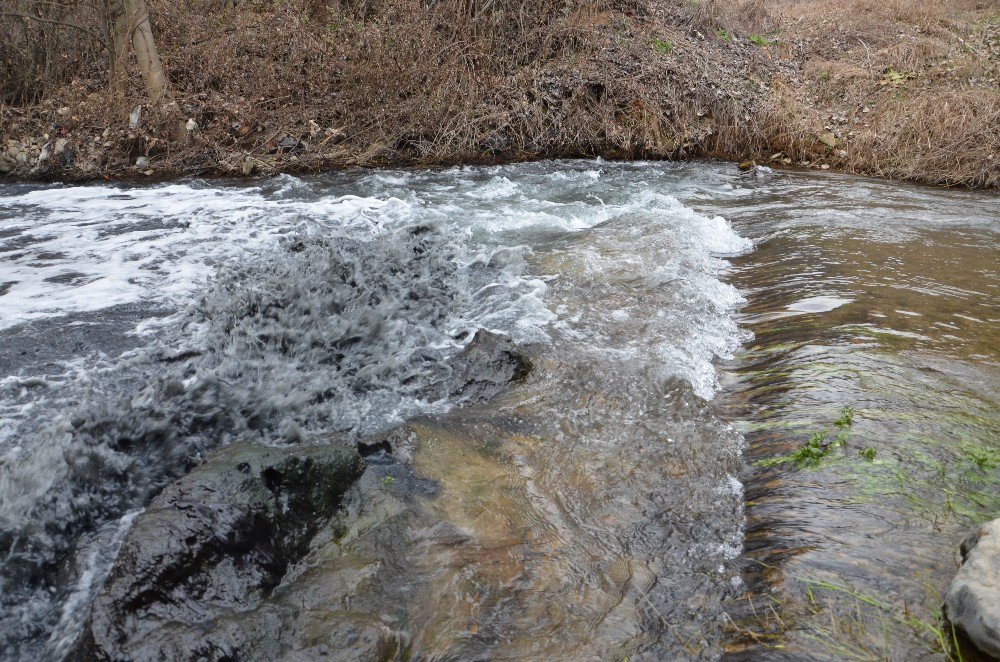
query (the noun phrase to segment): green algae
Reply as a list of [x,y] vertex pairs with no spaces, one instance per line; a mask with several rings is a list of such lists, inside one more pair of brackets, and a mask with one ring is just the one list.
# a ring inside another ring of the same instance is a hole
[[854,408],[849,405],[842,408],[840,417],[833,422],[833,426],[841,429],[835,436],[831,437],[831,430],[827,428],[812,434],[800,448],[789,454],[760,460],[754,463],[754,467],[767,468],[787,464],[792,464],[798,469],[818,466],[838,449],[844,448],[848,434],[846,428],[850,426],[854,415]]

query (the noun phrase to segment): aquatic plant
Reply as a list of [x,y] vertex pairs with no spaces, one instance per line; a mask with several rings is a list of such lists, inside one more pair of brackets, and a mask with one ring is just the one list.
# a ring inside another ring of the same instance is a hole
[[845,405],[841,411],[841,416],[834,423],[835,426],[842,427],[850,426],[852,422],[854,414],[854,408],[849,405]]
[[895,604],[842,583],[810,577],[793,577],[789,587],[800,597],[765,595],[766,605],[756,605],[750,595],[745,596],[749,608],[747,616],[738,620],[730,619],[728,628],[740,637],[772,649],[788,649],[793,638],[800,636],[810,640],[836,659],[867,660],[897,659],[891,644],[901,636],[917,643],[920,658],[940,658],[962,661],[963,657],[954,628],[945,620],[941,607],[941,597],[930,584],[925,584],[925,599],[919,604]]
[[[798,468],[813,467],[817,465],[825,458],[829,456],[834,449],[845,445],[847,437],[847,430],[841,430],[833,439],[829,439],[830,429],[823,430],[813,433],[804,445],[790,454],[766,459],[755,462],[754,466],[760,468],[766,468],[792,462]],[[865,449],[872,451],[872,458],[874,458],[874,449]],[[841,425],[841,418],[834,425]]]
[[[841,429],[833,439],[829,439],[830,432],[829,428],[813,433],[804,445],[790,454],[761,460],[754,463],[755,467],[766,468],[788,463],[794,463],[799,468],[816,466],[835,449],[845,445],[848,434],[846,428],[851,425],[855,411],[852,406],[847,405],[842,408],[839,418],[832,422],[834,426]],[[863,457],[870,460],[874,459],[875,449],[864,449],[861,453]]]
[[[889,603],[846,585],[812,578],[796,578],[807,587],[805,593],[811,611],[814,615],[830,613],[810,624],[805,636],[817,642],[834,654],[847,659],[891,659],[889,647],[891,630],[905,629],[925,644],[924,656],[945,655],[960,662],[963,658],[954,629],[943,616],[941,597],[931,585],[925,584],[928,604],[935,606],[923,617],[916,613],[904,602],[902,606]],[[851,605],[846,611],[834,610],[834,600]],[[817,591],[827,592],[825,602],[818,601]],[[872,631],[877,623],[878,631]],[[880,643],[872,645],[875,639]]]
[[830,445],[823,445],[829,431],[825,430],[813,434],[807,442],[798,450],[791,454],[792,459],[798,466],[806,466],[818,464],[821,459],[826,456]]

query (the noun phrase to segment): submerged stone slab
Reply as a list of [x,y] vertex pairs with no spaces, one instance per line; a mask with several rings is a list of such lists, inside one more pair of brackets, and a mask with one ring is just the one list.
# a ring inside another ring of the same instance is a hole
[[963,564],[953,581],[945,598],[945,611],[950,622],[962,630],[981,651],[996,658],[1000,658],[1000,517],[982,525],[963,542],[961,548]]
[[279,617],[262,618],[251,628],[218,627],[236,615],[260,609],[291,567],[308,551],[309,543],[318,530],[336,510],[342,496],[362,472],[364,463],[354,446],[329,445],[276,448],[250,444],[238,444],[222,450],[159,495],[133,525],[105,585],[93,605],[90,620],[76,653],[81,659],[223,659],[237,653],[250,639],[265,654],[283,620]]

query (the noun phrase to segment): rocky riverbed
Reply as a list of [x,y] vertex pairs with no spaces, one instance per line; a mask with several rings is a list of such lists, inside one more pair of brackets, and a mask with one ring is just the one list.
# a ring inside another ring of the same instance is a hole
[[[609,163],[595,160],[425,171],[358,172],[240,182],[185,181],[151,186],[9,186],[0,196],[0,658],[141,658],[199,646],[208,658],[404,657],[450,659],[755,659],[869,657],[945,659],[956,640],[942,613],[958,542],[1000,511],[997,402],[996,205],[990,194],[924,189],[824,173],[740,172],[730,164]],[[946,614],[975,637],[972,604],[984,534],[961,571]]]

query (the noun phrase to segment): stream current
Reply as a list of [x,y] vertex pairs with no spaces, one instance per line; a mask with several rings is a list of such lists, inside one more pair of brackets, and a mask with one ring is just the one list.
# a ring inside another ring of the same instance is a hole
[[[130,523],[156,493],[221,445],[243,440],[276,444],[376,433],[417,418],[413,471],[440,486],[424,505],[434,523],[406,534],[384,602],[370,601],[367,617],[393,629],[415,659],[712,659],[798,648],[806,656],[830,655],[842,633],[817,631],[809,612],[789,606],[803,592],[791,577],[817,577],[907,600],[950,579],[943,554],[965,528],[988,517],[998,500],[997,337],[997,199],[826,176],[759,171],[749,178],[724,165],[570,161],[419,172],[356,172],[301,178],[282,176],[252,185],[197,181],[153,186],[0,187],[0,659],[58,658],[70,650]],[[467,407],[436,394],[451,358],[482,328],[510,335],[536,365],[529,379],[488,405]],[[791,452],[847,405],[856,413],[847,442],[817,465],[752,464]],[[780,594],[780,628],[744,606]],[[912,652],[934,644],[902,628],[891,636]]]

